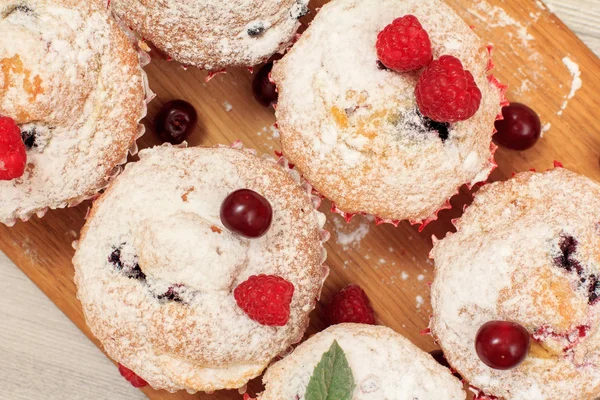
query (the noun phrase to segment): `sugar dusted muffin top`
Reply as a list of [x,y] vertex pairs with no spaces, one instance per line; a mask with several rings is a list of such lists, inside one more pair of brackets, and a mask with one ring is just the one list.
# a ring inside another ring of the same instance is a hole
[[253,66],[267,59],[273,54],[286,48],[293,39],[300,24],[298,19],[308,13],[308,0],[265,0],[261,1],[241,0],[173,0],[167,1],[111,0],[111,8],[116,14],[146,39],[152,42],[164,52],[183,64],[214,71],[231,66]]
[[[308,29],[283,59],[275,64],[272,75],[279,91],[277,114],[283,151],[320,193],[334,202],[345,213],[368,213],[384,219],[397,220],[428,221],[456,191],[459,186],[485,180],[493,167],[491,139],[494,121],[500,112],[501,92],[496,81],[488,79],[489,54],[485,44],[450,7],[441,1],[355,0],[332,0],[321,9]],[[429,35],[434,59],[444,55],[456,56],[471,73],[482,94],[481,106],[473,117],[447,126],[425,119],[419,114],[415,98],[415,88],[421,71],[400,73],[386,69],[378,60],[376,45],[378,34],[395,19],[410,14],[415,15]]]
[[[74,261],[78,294],[89,326],[111,357],[136,373],[156,389],[202,391],[241,387],[250,379],[260,374],[273,358],[301,339],[309,321],[308,316],[320,295],[322,284],[328,271],[323,265],[326,255],[321,242],[328,236],[323,230],[324,216],[315,210],[309,186],[301,186],[299,175],[285,165],[280,166],[274,160],[262,159],[244,150],[229,148],[188,148],[160,147],[140,152],[141,161],[129,164],[124,171],[95,203],[81,235]],[[280,277],[293,286],[293,296],[288,306],[289,318],[280,325],[265,325],[250,317],[240,305],[237,291],[242,284],[261,274]],[[227,229],[220,220],[220,209],[225,197],[239,189],[250,189],[264,196],[272,207],[272,222],[265,236],[253,239],[245,238]]]
[[[508,181],[485,185],[476,195],[473,203],[456,224],[457,231],[436,244],[432,253],[435,259],[436,273],[432,288],[433,315],[430,327],[451,365],[471,384],[487,394],[508,400],[558,400],[571,399],[594,400],[600,392],[600,213],[598,206],[600,199],[600,184],[560,167],[543,173],[528,172],[518,174]],[[487,322],[500,320],[519,324],[528,331],[531,339],[528,357],[514,369],[500,370],[487,367],[478,356],[474,345],[478,330]]]
[[409,341],[389,328],[381,326],[354,324],[339,324],[331,327],[315,335],[299,346],[289,355],[269,368],[264,376],[265,391],[258,396],[258,400],[304,400],[307,387],[316,366],[335,340],[344,352],[353,376],[355,387],[351,398],[357,400],[416,400],[465,400],[466,395],[459,380],[452,376],[448,369],[440,365],[429,355],[418,348]]
[[134,150],[135,141],[143,132],[143,128],[138,122],[146,114],[144,76],[136,50],[105,9],[98,6],[98,2],[66,0],[1,1],[0,40],[0,116],[12,118],[18,125],[27,149],[27,163],[23,176],[7,181],[0,181],[0,222],[11,225],[17,219],[27,219],[34,213],[43,214],[46,209],[64,207],[95,195],[118,170],[117,165],[126,161],[128,149]]

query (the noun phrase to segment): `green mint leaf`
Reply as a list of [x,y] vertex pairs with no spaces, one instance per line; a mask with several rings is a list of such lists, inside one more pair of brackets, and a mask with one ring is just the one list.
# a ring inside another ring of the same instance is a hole
[[305,400],[351,400],[352,398],[355,386],[355,381],[344,352],[335,339],[328,351],[324,353],[321,359],[315,368],[309,382],[305,396]]

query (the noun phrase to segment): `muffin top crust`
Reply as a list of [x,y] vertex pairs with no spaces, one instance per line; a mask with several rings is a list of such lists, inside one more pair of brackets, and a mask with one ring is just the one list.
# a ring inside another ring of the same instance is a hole
[[110,4],[113,11],[131,27],[171,57],[185,65],[194,66],[212,71],[231,66],[252,66],[260,63],[276,52],[284,50],[293,39],[300,24],[298,19],[308,13],[308,0],[265,0],[261,1],[241,0],[226,1],[218,0],[172,0],[168,1],[144,0],[111,0]]
[[[435,259],[436,275],[432,287],[433,314],[431,329],[451,365],[472,385],[487,394],[510,400],[555,400],[573,398],[594,400],[600,391],[600,211],[597,206],[600,199],[600,184],[561,167],[542,173],[528,172],[518,174],[508,181],[485,185],[476,195],[473,203],[456,224],[457,231],[436,244],[432,252]],[[475,339],[479,328],[487,322],[497,320],[517,323],[528,331],[531,338],[529,354],[521,365],[506,371],[489,368],[479,359],[475,347]]]
[[[363,0],[334,0],[324,5],[308,29],[283,59],[275,63],[271,76],[278,87],[279,97],[276,111],[284,154],[294,163],[313,186],[346,214],[367,213],[384,219],[422,221],[430,219],[457,190],[459,186],[485,180],[493,167],[491,139],[494,121],[500,112],[501,94],[497,81],[488,77],[489,53],[483,42],[451,8],[442,1],[411,1],[381,0],[374,7],[372,2]],[[472,74],[483,96],[478,112],[468,120],[450,124],[441,124],[425,118],[419,113],[415,98],[415,89],[420,71],[401,73],[386,69],[378,61],[376,46],[378,34],[395,19],[409,14],[416,16],[430,37],[434,60],[443,55],[456,56]]]
[[[328,271],[323,265],[326,255],[322,242],[328,236],[322,230],[325,216],[315,210],[309,186],[301,186],[299,175],[288,167],[239,149],[227,148],[188,148],[158,147],[141,151],[139,162],[128,164],[125,170],[95,203],[82,233],[74,259],[76,283],[88,324],[111,357],[134,371],[156,389],[202,391],[241,387],[250,379],[260,374],[273,358],[301,339]],[[279,276],[294,286],[288,321],[282,326],[268,326],[251,319],[236,302],[233,291],[249,278],[261,274]],[[272,206],[273,216],[270,228],[262,238],[248,239],[229,231],[221,222],[220,209],[224,199],[237,189],[249,189],[261,194]]]
[[464,400],[466,395],[459,380],[452,376],[448,369],[440,365],[429,355],[418,348],[409,341],[389,328],[381,326],[345,323],[333,326],[315,335],[296,348],[289,356],[269,367],[264,376],[265,391],[258,396],[258,400],[304,400],[308,384],[316,366],[335,340],[344,352],[354,379],[355,387],[351,399],[364,400],[411,400],[415,399],[424,400]]
[[125,162],[128,151],[143,132],[143,127],[138,122],[146,113],[144,75],[137,52],[105,8],[99,8],[98,2],[65,0],[20,0],[16,1],[2,1],[0,5],[0,115],[12,118],[18,125],[27,150],[27,162],[24,174],[20,177],[9,181],[0,181],[0,222],[11,225],[18,219],[27,219],[34,213],[42,214],[48,208],[64,207],[95,195],[117,171],[118,164]]

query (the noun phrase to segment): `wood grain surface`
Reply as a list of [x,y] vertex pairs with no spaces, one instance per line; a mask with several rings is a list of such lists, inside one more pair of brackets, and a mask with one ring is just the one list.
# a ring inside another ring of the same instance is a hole
[[[538,111],[546,128],[543,139],[533,148],[523,153],[500,149],[497,154],[498,169],[492,174],[491,180],[505,180],[514,171],[551,168],[553,160],[561,160],[566,167],[600,181],[600,128],[595,123],[596,88],[600,87],[600,61],[565,25],[540,2],[529,0],[494,0],[484,1],[448,0],[451,5],[486,42],[495,43],[494,61],[497,67],[493,72],[503,82],[509,84],[508,99],[526,103]],[[427,256],[431,246],[431,234],[441,237],[452,228],[450,219],[460,215],[463,204],[469,203],[470,195],[464,187],[460,195],[453,199],[453,209],[440,213],[440,219],[419,233],[415,227],[403,222],[396,228],[389,225],[375,227],[363,216],[346,225],[339,216],[328,213],[327,227],[333,234],[328,246],[331,274],[324,288],[322,300],[326,303],[333,292],[351,282],[359,283],[371,297],[377,316],[377,322],[391,327],[425,350],[436,348],[430,337],[419,334],[427,325],[430,312],[428,283],[432,278],[432,264]],[[252,99],[251,88],[252,75],[245,69],[233,69],[205,84],[206,72],[183,68],[153,52],[153,61],[147,68],[151,86],[159,97],[149,105],[148,132],[140,141],[141,148],[159,143],[152,131],[153,116],[163,103],[172,99],[181,98],[191,102],[199,112],[199,123],[190,145],[212,145],[241,139],[246,146],[270,153],[278,148],[277,138],[270,129],[274,121],[273,111],[262,107]],[[35,218],[12,228],[0,227],[0,247],[81,330],[93,340],[85,324],[80,306],[76,299],[71,262],[73,251],[71,244],[77,237],[89,204],[85,203],[78,207],[50,212],[42,219]],[[143,392],[152,399],[240,399],[236,391],[222,392],[213,395],[177,393],[171,394],[146,388]],[[568,99],[573,79],[563,60],[566,56],[580,67],[583,85],[573,98]],[[322,304],[312,315],[313,322],[308,334],[322,329]],[[250,385],[250,393],[254,394],[261,387],[257,380]],[[324,1],[313,1],[313,6],[319,6]]]

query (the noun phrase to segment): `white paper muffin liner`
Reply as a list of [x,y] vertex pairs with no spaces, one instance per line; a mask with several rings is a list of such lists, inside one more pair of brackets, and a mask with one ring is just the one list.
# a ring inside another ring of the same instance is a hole
[[111,171],[107,174],[105,184],[97,188],[95,193],[90,195],[88,194],[79,196],[66,201],[55,207],[46,207],[16,216],[6,222],[7,226],[11,227],[19,220],[26,222],[30,220],[33,215],[37,215],[38,218],[42,218],[50,209],[57,209],[75,207],[87,200],[92,200],[98,197],[103,190],[109,185],[112,180],[122,172],[123,165],[127,163],[128,156],[137,154],[138,151],[137,140],[143,136],[145,132],[145,126],[140,122],[147,116],[147,105],[157,96],[150,88],[147,74],[143,68],[150,63],[151,59],[144,47],[144,43],[137,40],[132,31],[117,19],[117,24],[131,41],[137,52],[139,60],[144,92],[144,104],[138,118],[138,132],[135,136],[132,144],[124,156]]

